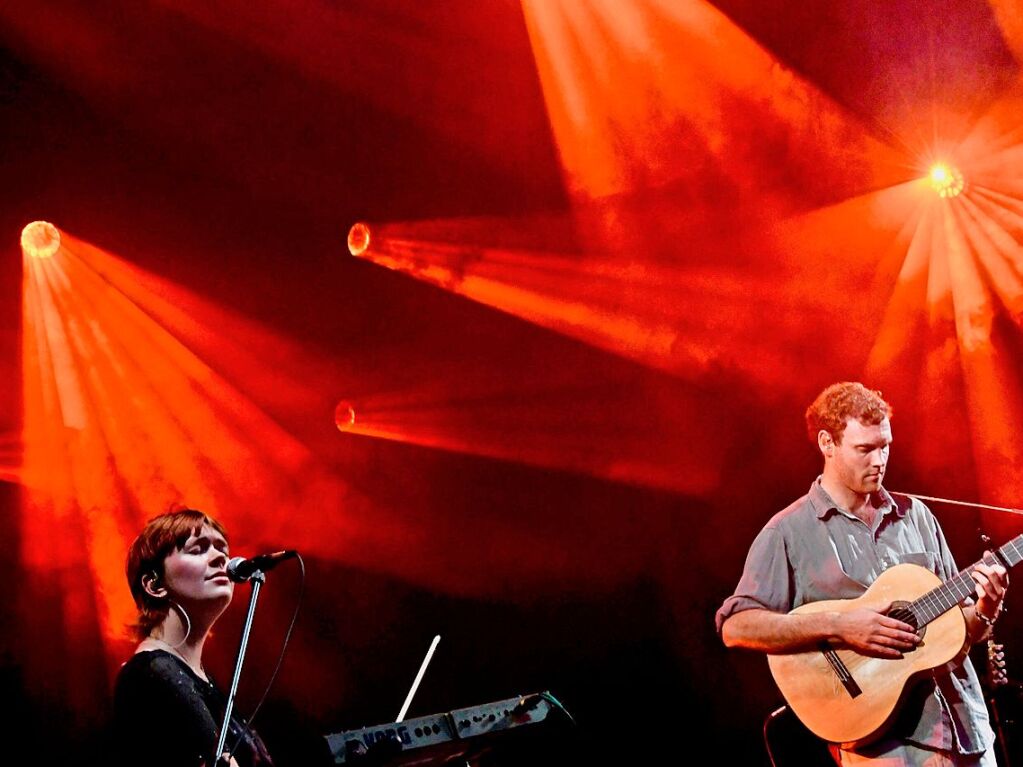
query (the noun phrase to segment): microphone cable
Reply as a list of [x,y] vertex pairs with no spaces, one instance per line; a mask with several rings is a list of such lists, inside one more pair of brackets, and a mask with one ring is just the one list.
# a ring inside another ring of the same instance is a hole
[[[306,579],[306,568],[302,557],[297,551],[295,557],[298,561],[301,575],[299,593],[291,620],[283,640],[281,649],[276,666],[259,700],[250,715],[244,719],[240,719],[241,728],[232,748],[227,751],[233,756],[237,748],[245,737],[246,731],[251,731],[251,724],[265,702],[282,666],[288,644],[297,621],[304,594]],[[216,755],[218,765],[222,762],[222,755]]]

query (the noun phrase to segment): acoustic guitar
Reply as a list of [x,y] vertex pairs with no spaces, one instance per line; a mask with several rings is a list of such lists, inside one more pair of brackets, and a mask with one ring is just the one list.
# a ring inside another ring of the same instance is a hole
[[[852,649],[822,642],[814,651],[767,655],[770,669],[776,683],[790,708],[809,730],[825,740],[848,747],[861,746],[878,738],[893,720],[908,685],[934,668],[961,661],[969,650],[965,618],[959,605],[975,593],[975,583],[970,574],[977,562],[945,582],[926,568],[912,564],[899,564],[883,572],[864,594],[854,599],[820,601],[799,606],[790,614],[806,614],[831,611],[844,612],[864,607],[879,610],[891,602],[887,615],[914,626],[923,640],[899,659],[883,659],[865,656]],[[1023,560],[1023,534],[984,556],[983,563],[1003,565],[1007,570]]]

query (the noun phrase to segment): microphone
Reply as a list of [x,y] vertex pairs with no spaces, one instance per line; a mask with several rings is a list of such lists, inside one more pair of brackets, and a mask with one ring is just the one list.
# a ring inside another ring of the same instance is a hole
[[226,567],[226,571],[230,580],[239,583],[249,580],[256,571],[267,572],[285,560],[297,557],[298,552],[294,550],[284,550],[275,552],[258,555],[250,559],[246,559],[242,557],[235,557],[229,560]]

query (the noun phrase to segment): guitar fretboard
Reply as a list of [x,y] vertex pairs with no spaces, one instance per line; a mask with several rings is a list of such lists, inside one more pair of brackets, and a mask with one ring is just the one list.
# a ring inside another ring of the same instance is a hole
[[997,553],[988,553],[978,562],[966,568],[955,576],[916,600],[907,607],[916,619],[916,627],[922,627],[934,620],[975,593],[975,582],[970,574],[981,562],[991,565],[1002,564],[1012,567],[1023,561],[1023,533],[997,549]]

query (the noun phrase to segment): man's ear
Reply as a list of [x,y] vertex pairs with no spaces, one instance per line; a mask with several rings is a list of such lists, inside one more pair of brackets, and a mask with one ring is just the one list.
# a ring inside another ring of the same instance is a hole
[[835,446],[831,435],[826,429],[821,429],[817,434],[819,448],[825,457],[829,457],[833,455]]

